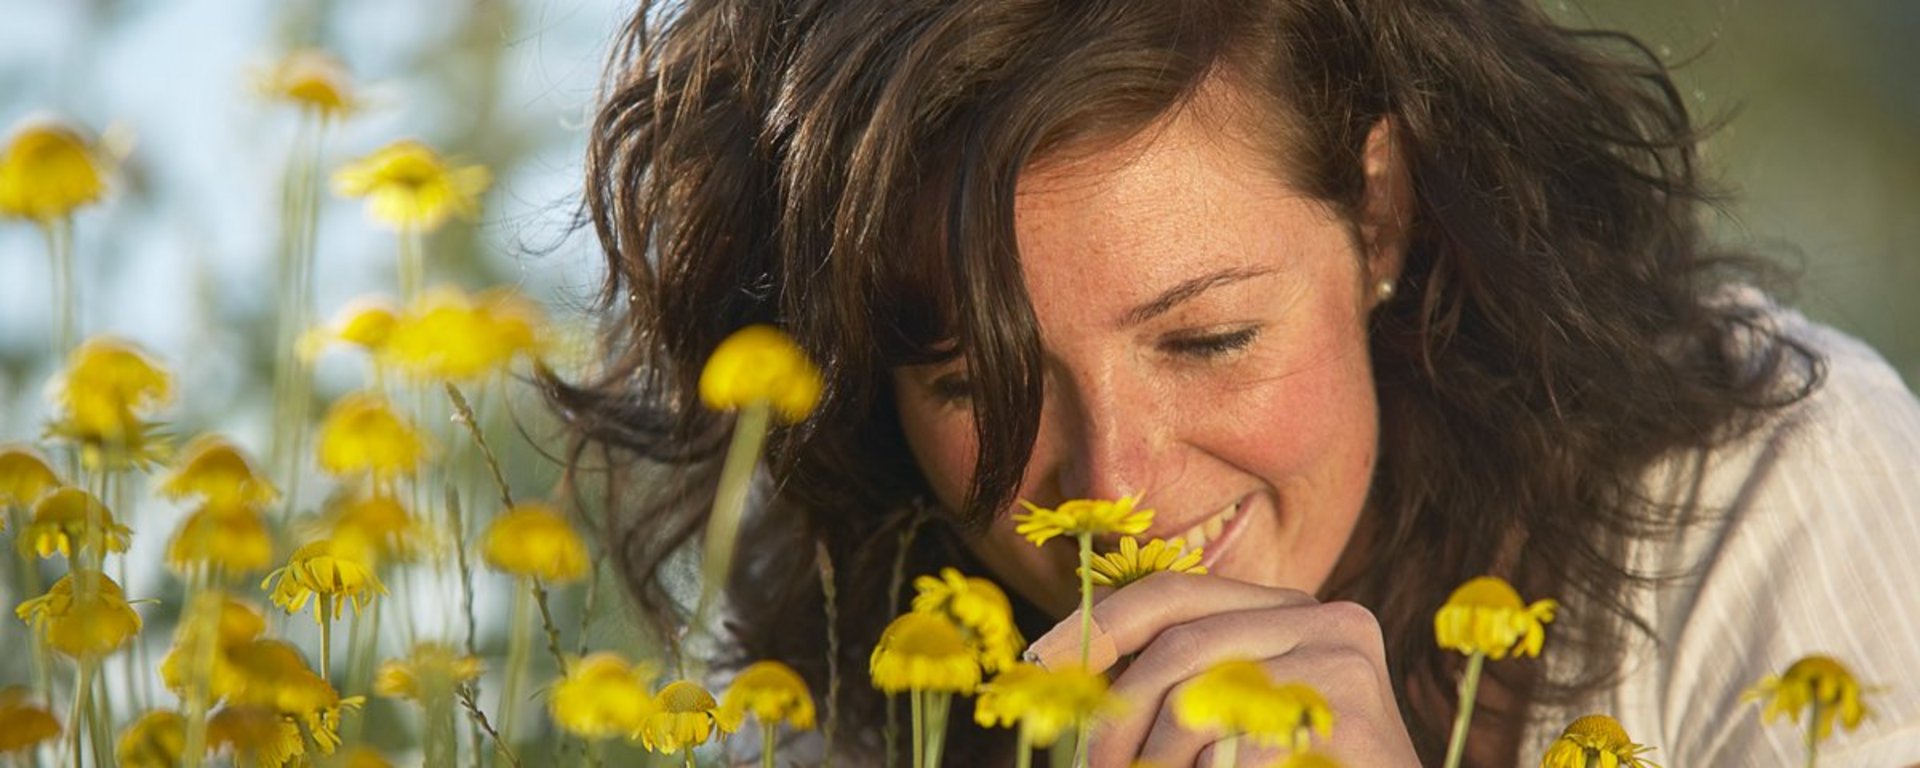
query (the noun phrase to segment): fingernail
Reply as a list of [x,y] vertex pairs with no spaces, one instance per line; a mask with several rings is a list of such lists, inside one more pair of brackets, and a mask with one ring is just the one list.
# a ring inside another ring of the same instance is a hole
[[[1024,659],[1043,668],[1052,669],[1078,665],[1081,652],[1081,628],[1080,613],[1076,611],[1031,644],[1023,654]],[[1087,669],[1096,672],[1104,671],[1118,660],[1117,646],[1112,637],[1108,635],[1098,622],[1090,622],[1087,659]]]

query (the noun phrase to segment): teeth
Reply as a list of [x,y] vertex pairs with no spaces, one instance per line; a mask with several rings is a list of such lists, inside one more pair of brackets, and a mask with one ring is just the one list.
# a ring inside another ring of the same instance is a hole
[[1188,549],[1200,548],[1221,535],[1227,523],[1235,519],[1240,512],[1240,506],[1237,502],[1179,534],[1178,538],[1184,539]]

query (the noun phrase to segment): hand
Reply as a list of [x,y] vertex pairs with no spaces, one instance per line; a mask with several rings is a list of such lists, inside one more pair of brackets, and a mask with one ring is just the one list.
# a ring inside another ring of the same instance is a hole
[[[1276,681],[1309,683],[1325,696],[1336,717],[1331,740],[1315,748],[1354,766],[1418,766],[1418,759],[1399,713],[1387,669],[1381,630],[1370,610],[1350,602],[1321,603],[1306,593],[1209,576],[1161,572],[1099,598],[1092,609],[1094,648],[1089,661],[1095,671],[1109,670],[1121,657],[1138,654],[1113,680],[1112,690],[1129,702],[1127,711],[1096,729],[1090,748],[1091,766],[1124,768],[1138,758],[1162,766],[1209,765],[1214,737],[1181,729],[1172,715],[1171,696],[1183,683],[1218,662],[1233,659],[1256,659]],[[1079,663],[1081,621],[1077,611],[1033,643],[1030,653],[1043,667]],[[1259,748],[1243,743],[1243,756],[1260,756]]]

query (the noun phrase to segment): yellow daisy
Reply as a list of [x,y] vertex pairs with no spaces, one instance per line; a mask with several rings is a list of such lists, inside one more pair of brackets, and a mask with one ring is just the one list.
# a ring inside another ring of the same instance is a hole
[[1834,722],[1837,718],[1848,732],[1854,729],[1871,713],[1861,700],[1862,686],[1846,666],[1831,656],[1810,655],[1797,660],[1782,674],[1769,676],[1743,694],[1742,700],[1763,702],[1762,719],[1769,723],[1784,713],[1792,722],[1799,723],[1802,712],[1811,710],[1813,719],[1813,741],[1824,741],[1832,735]]
[[19,535],[18,545],[22,553],[31,552],[48,559],[56,554],[72,558],[76,551],[103,552],[123,552],[127,549],[131,532],[129,528],[117,522],[108,508],[91,494],[79,488],[62,487],[44,495],[35,503],[32,518]]
[[338,730],[343,709],[357,709],[362,703],[361,697],[342,698],[322,674],[314,672],[297,650],[285,641],[256,639],[230,649],[228,657],[242,682],[239,688],[226,696],[227,704],[266,708],[290,719],[323,754],[331,754],[340,742]]
[[811,694],[804,680],[790,667],[778,661],[763,660],[748,666],[736,677],[724,695],[721,707],[722,717],[737,729],[746,714],[751,713],[759,722],[769,725],[784,723],[796,729],[812,729],[815,724],[815,710]]
[[337,501],[331,506],[328,520],[330,536],[366,552],[375,564],[389,561],[410,562],[423,550],[429,549],[430,532],[394,497],[378,493],[364,495],[356,494]]
[[167,564],[178,573],[189,574],[205,568],[226,575],[242,575],[260,572],[273,563],[274,537],[261,512],[244,506],[226,507],[208,504],[187,516],[169,542],[166,557]]
[[0,755],[25,751],[59,736],[62,730],[59,720],[47,709],[31,702],[27,688],[11,686],[0,691]]
[[301,762],[305,754],[305,744],[296,720],[264,707],[228,705],[213,713],[207,723],[208,748],[214,752],[227,751],[233,755],[233,764],[237,766],[250,764],[259,768],[277,768]]
[[662,753],[670,753],[691,749],[707,742],[715,730],[730,734],[737,723],[721,720],[718,702],[706,689],[691,681],[679,680],[664,686],[654,697],[655,709],[645,720],[640,733],[643,745],[650,750]]
[[377,221],[399,231],[430,232],[438,229],[454,214],[470,219],[478,214],[478,197],[491,183],[491,175],[484,166],[455,167],[430,148],[416,141],[402,140],[388,145],[340,169],[333,177],[334,190],[342,196],[367,198],[369,215]]
[[1653,748],[1634,743],[1618,721],[1607,715],[1596,714],[1581,717],[1569,724],[1560,736],[1549,746],[1542,759],[1541,768],[1660,768],[1657,764],[1639,756]]
[[[213,661],[210,675],[205,679],[209,698],[221,698],[241,692],[247,687],[246,671],[235,659],[235,655],[248,647],[266,631],[266,618],[251,606],[222,594],[214,593],[196,599],[208,600],[219,615],[213,622]],[[174,643],[160,664],[160,677],[165,686],[185,700],[197,679],[192,666],[206,639],[200,621],[184,617],[176,629]]]
[[651,670],[635,668],[617,654],[602,652],[573,661],[561,680],[552,687],[549,699],[549,711],[556,725],[571,734],[590,740],[629,736],[640,732],[658,706],[647,690],[646,679],[652,676]]
[[[101,572],[81,569],[62,577],[45,594],[22,602],[16,609],[16,614],[44,636],[50,647],[72,658],[89,658],[107,655],[122,647],[141,631],[142,621],[127,600],[119,584]],[[75,575],[94,587],[76,594]]]
[[980,687],[975,707],[975,721],[983,727],[1011,727],[1018,723],[1028,744],[1044,747],[1054,744],[1062,733],[1099,718],[1117,713],[1122,707],[1120,700],[1109,692],[1106,677],[1072,666],[1051,670],[1026,663],[1018,663],[1008,668]]
[[48,222],[65,217],[78,208],[98,201],[104,196],[109,169],[107,159],[79,130],[56,121],[37,119],[18,125],[0,155],[0,216]]
[[304,111],[329,120],[348,116],[360,107],[351,79],[343,64],[335,57],[322,51],[308,49],[292,51],[266,72],[259,85],[265,95],[294,105]]
[[911,607],[916,612],[944,614],[958,625],[976,648],[984,671],[991,673],[1010,666],[1026,644],[1014,625],[1011,604],[1002,590],[989,579],[965,576],[954,568],[943,568],[939,576],[920,576],[913,582],[917,592]]
[[1342,768],[1342,764],[1334,758],[1319,752],[1310,750],[1291,754],[1283,762],[1279,764],[1278,768]]
[[263,589],[272,584],[272,602],[291,614],[299,612],[316,596],[314,614],[316,622],[329,617],[339,619],[343,605],[351,604],[357,614],[378,595],[386,595],[386,590],[368,562],[365,550],[330,539],[321,539],[304,545],[295,551],[286,566],[271,572],[261,584]]
[[392,768],[392,763],[385,758],[378,750],[366,745],[360,745],[349,748],[345,753],[343,761],[345,768]]
[[548,584],[568,583],[584,578],[589,568],[589,559],[585,543],[565,517],[547,505],[536,503],[522,503],[496,517],[488,526],[483,536],[481,552],[486,563],[499,571],[523,578],[532,578]]
[[317,440],[316,455],[321,468],[331,474],[344,477],[369,476],[378,486],[394,479],[413,476],[429,455],[429,446],[426,436],[392,408],[386,399],[374,393],[362,392],[344,396],[332,406],[321,424]]
[[508,369],[518,358],[537,354],[542,343],[544,320],[537,305],[512,290],[493,289],[471,297],[457,288],[440,288],[424,293],[392,327],[380,351],[386,361],[418,378],[461,382],[481,380]]
[[174,768],[182,764],[186,747],[185,718],[174,710],[156,709],[147,712],[127,727],[121,734],[116,746],[116,757],[120,768]]
[[175,465],[174,471],[162,481],[158,491],[163,495],[174,500],[198,496],[210,506],[259,508],[273,503],[278,497],[278,492],[270,481],[259,472],[251,460],[232,443],[217,435],[203,435],[188,443]]
[[1509,653],[1519,656],[1538,656],[1542,648],[1545,625],[1553,620],[1557,606],[1553,599],[1542,599],[1526,605],[1511,585],[1496,577],[1487,576],[1473,579],[1455,590],[1446,603],[1434,616],[1436,637],[1440,647],[1471,655],[1479,652],[1494,660],[1504,659]]
[[94,337],[85,341],[70,354],[67,367],[53,391],[58,417],[47,427],[50,435],[76,442],[87,450],[90,463],[99,462],[102,450],[142,466],[164,452],[154,425],[146,421],[152,410],[172,400],[172,376],[133,344],[109,337]]
[[1070,500],[1053,509],[1041,508],[1022,499],[1019,503],[1029,511],[1015,514],[1016,531],[1038,546],[1057,536],[1102,535],[1113,534],[1140,535],[1152,525],[1154,510],[1134,510],[1138,496],[1128,496],[1114,501],[1086,499]]
[[968,645],[960,629],[943,614],[909,612],[897,618],[885,629],[870,659],[870,673],[874,686],[889,695],[909,690],[969,694],[980,684],[981,670],[977,655]]
[[1245,736],[1257,744],[1268,746],[1285,746],[1294,751],[1305,750],[1312,736],[1330,737],[1334,716],[1322,696],[1310,686],[1295,683],[1276,684],[1260,665],[1252,661],[1230,660],[1213,666],[1179,689],[1173,697],[1173,711],[1180,726],[1198,732]]
[[[36,450],[25,446],[0,446],[0,513],[8,508],[29,509],[45,493],[62,485],[58,476]],[[6,517],[0,514],[0,530],[4,530]]]
[[1118,551],[1094,556],[1091,561],[1092,573],[1091,577],[1093,585],[1116,588],[1123,587],[1154,573],[1165,571],[1200,575],[1207,573],[1207,569],[1200,565],[1204,552],[1203,548],[1186,549],[1184,539],[1176,538],[1171,540],[1151,539],[1143,549],[1134,536],[1121,537]]
[[754,325],[740,329],[721,342],[708,359],[701,373],[698,389],[706,406],[721,411],[735,411],[757,402],[765,402],[784,420],[791,423],[804,419],[818,404],[824,388],[824,381],[819,370],[790,336],[772,326]]
[[448,644],[439,642],[423,642],[416,644],[407,658],[388,660],[379,667],[374,683],[374,692],[384,697],[423,700],[430,694],[452,695],[454,689],[476,679],[482,672],[482,663],[478,658],[461,654]]

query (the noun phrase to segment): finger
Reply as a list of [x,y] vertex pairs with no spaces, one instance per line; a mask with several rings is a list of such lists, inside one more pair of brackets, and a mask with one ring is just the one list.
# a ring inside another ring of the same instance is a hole
[[[1088,665],[1095,672],[1107,670],[1120,656],[1134,653],[1149,645],[1162,630],[1212,614],[1275,606],[1316,604],[1312,597],[1302,592],[1268,587],[1221,577],[1160,572],[1114,592],[1094,605],[1088,630],[1090,650]],[[1077,610],[1029,646],[1026,659],[1045,668],[1080,662],[1081,640],[1081,616]]]

